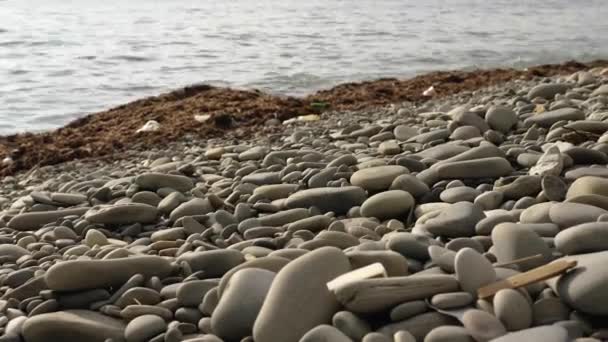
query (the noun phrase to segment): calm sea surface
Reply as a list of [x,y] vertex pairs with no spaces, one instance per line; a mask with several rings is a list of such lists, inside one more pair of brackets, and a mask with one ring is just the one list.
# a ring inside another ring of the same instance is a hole
[[300,95],[347,81],[371,79],[386,76],[406,77],[432,70],[500,66],[522,66],[575,59],[586,60],[608,57],[608,1],[602,0],[260,0],[0,0],[0,134],[31,130],[45,130],[60,126],[75,118],[138,98],[158,94],[173,88],[204,81],[220,85],[261,88],[276,93]]

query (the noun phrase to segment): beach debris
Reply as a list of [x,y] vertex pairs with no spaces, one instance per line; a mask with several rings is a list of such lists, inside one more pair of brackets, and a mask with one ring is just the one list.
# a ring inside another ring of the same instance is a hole
[[430,86],[430,87],[426,89],[423,93],[423,96],[430,97],[431,97],[437,94],[437,92],[434,87],[435,86]]
[[157,121],[153,120],[151,120],[149,121],[136,131],[137,133],[144,132],[152,132],[160,130],[160,125]]

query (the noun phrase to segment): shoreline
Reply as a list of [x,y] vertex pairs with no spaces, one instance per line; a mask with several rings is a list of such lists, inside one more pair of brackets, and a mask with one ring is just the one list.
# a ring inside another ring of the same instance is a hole
[[[300,115],[319,114],[327,111],[358,110],[402,102],[423,103],[430,99],[441,98],[463,92],[468,92],[518,79],[526,80],[572,73],[580,70],[608,66],[608,60],[599,60],[586,63],[570,61],[559,64],[549,64],[530,67],[522,70],[505,68],[469,71],[437,71],[402,80],[387,78],[370,81],[346,83],[302,97],[275,96],[256,90],[241,90],[203,85],[194,85],[156,96],[141,99],[104,111],[87,115],[53,131],[38,133],[23,133],[0,137],[0,159],[10,158],[11,162],[0,165],[0,176],[5,176],[37,166],[52,165],[76,159],[107,156],[141,146],[149,147],[176,141],[188,135],[207,139],[229,135],[237,139],[252,136],[272,119],[283,121]],[[150,120],[157,120],[160,124],[160,130],[155,132],[135,132]],[[429,97],[421,95],[430,86],[434,87],[437,94]],[[194,115],[210,115],[206,122],[195,121]]]

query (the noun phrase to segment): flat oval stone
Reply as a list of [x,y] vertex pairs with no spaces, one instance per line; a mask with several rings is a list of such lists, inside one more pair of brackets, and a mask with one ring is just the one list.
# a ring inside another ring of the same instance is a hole
[[372,250],[368,251],[364,250],[354,250],[345,253],[349,259],[353,269],[357,269],[378,262],[383,265],[389,277],[404,276],[408,274],[408,263],[406,258],[402,255],[394,251],[382,250],[376,251]]
[[567,255],[589,253],[608,250],[608,222],[594,222],[577,225],[563,230],[556,235],[554,241],[556,249],[560,252]]
[[524,123],[529,126],[535,124],[541,127],[549,128],[550,127],[557,122],[563,120],[570,121],[585,120],[585,114],[578,109],[574,108],[561,108],[555,110],[543,112],[543,113],[536,114],[524,120]]
[[443,293],[435,295],[431,298],[431,304],[436,307],[440,309],[446,310],[463,307],[469,305],[474,301],[474,297],[468,292],[451,292],[449,293]]
[[22,231],[35,230],[48,223],[54,222],[61,218],[74,215],[79,216],[83,215],[91,208],[87,207],[58,210],[38,212],[28,212],[19,214],[10,219],[7,225],[9,228]]
[[512,289],[502,289],[496,293],[493,299],[494,311],[496,316],[504,325],[508,331],[516,331],[528,328],[532,325],[532,309],[529,302],[519,291]]
[[496,279],[496,274],[489,260],[471,248],[466,247],[458,251],[455,257],[455,265],[456,277],[460,283],[460,288],[476,297],[478,288],[494,282]]
[[584,223],[595,222],[602,215],[608,213],[608,211],[598,207],[590,205],[578,203],[564,202],[566,203],[556,203],[550,206],[549,212],[549,216],[552,222],[556,224],[563,229]]
[[30,318],[24,323],[22,333],[26,342],[46,342],[51,341],[74,342],[88,341],[95,342],[103,342],[109,339],[119,342],[124,341],[124,337],[125,324],[121,321],[96,312],[85,310],[67,310],[51,313],[41,314]]
[[167,324],[161,317],[154,315],[142,315],[129,322],[125,329],[125,338],[127,342],[146,342],[157,335],[167,330]]
[[363,202],[360,212],[363,217],[375,217],[382,220],[393,218],[399,218],[407,215],[414,204],[414,199],[408,192],[400,190],[391,190],[379,193],[372,196]]
[[366,279],[350,283],[337,289],[335,294],[337,299],[350,311],[357,313],[377,313],[390,308],[400,303],[427,298],[439,293],[453,292],[459,289],[458,281],[451,276],[443,275],[419,275],[421,276],[414,276]]
[[402,190],[410,193],[413,197],[418,198],[424,195],[430,191],[429,186],[414,176],[409,174],[405,174],[399,176],[394,179],[390,186],[389,190]]
[[157,208],[146,204],[138,203],[129,203],[125,204],[105,205],[96,206],[87,211],[83,218],[92,223],[109,224],[114,224],[118,225],[122,224],[141,223],[150,223],[156,220],[158,213]]
[[[256,342],[297,341],[309,331],[318,325],[331,322],[332,317],[339,309],[339,304],[335,297],[328,289],[326,283],[351,270],[350,262],[343,252],[336,248],[330,247],[323,247],[310,252],[299,257],[282,268],[276,276],[273,282],[254,325],[253,332],[253,337]],[[293,315],[293,308],[298,308],[298,315]]]
[[477,189],[465,186],[460,186],[458,187],[450,188],[445,190],[440,193],[440,198],[443,202],[450,203],[455,203],[464,201],[473,202],[477,196],[478,196],[482,193]]
[[506,159],[499,157],[489,157],[491,158],[486,158],[471,160],[451,162],[447,162],[437,166],[436,169],[438,177],[441,179],[494,178],[500,177],[508,175],[514,171],[510,163]]
[[522,270],[526,271],[545,264],[551,260],[552,254],[548,245],[532,230],[525,228],[521,225],[513,223],[501,223],[494,228],[491,235],[494,246],[494,252],[499,263],[509,262],[518,259],[539,254],[543,257],[519,263]]
[[229,341],[239,341],[245,337],[251,336],[254,323],[263,304],[276,273],[267,270],[252,268],[240,270],[233,275],[227,285],[211,317],[211,325],[214,333],[223,339]]
[[365,192],[362,188],[355,186],[347,186],[345,187],[335,188],[331,187],[323,188],[308,189],[296,192],[288,197],[285,203],[286,207],[291,208],[309,208],[314,206],[323,212],[333,212],[337,214],[346,214],[352,207],[359,206],[366,200],[367,196]]
[[400,175],[409,173],[408,169],[399,165],[387,165],[385,166],[380,166],[367,168],[357,171],[352,175],[350,180],[351,184],[362,188],[369,191],[380,191],[388,189],[392,183],[394,179]]
[[462,322],[465,328],[476,341],[489,341],[504,335],[508,332],[507,331],[503,324],[494,316],[484,311],[475,309],[472,309],[465,312],[462,318]]
[[527,95],[529,99],[533,99],[537,97],[540,97],[545,99],[550,100],[554,99],[555,95],[560,94],[566,93],[571,87],[571,86],[567,84],[557,83],[545,83],[534,86],[532,89],[530,89]]
[[[162,279],[170,274],[172,270],[172,266],[168,260],[157,256],[138,256],[126,258],[99,260],[75,260],[58,263],[52,266],[46,273],[45,278],[46,283],[50,289],[57,291],[71,291],[120,286],[136,274],[141,274],[147,277],[157,276]],[[102,277],[91,277],[92,274],[105,275]]]
[[150,190],[155,191],[161,188],[170,188],[176,190],[180,192],[186,192],[190,190],[194,187],[194,183],[189,177],[178,175],[174,175],[159,173],[147,173],[137,176],[134,180],[135,184],[139,185],[141,188]]
[[572,183],[568,190],[566,197],[568,199],[576,198],[577,196],[592,195],[608,196],[608,179],[600,177],[585,176],[577,179]]

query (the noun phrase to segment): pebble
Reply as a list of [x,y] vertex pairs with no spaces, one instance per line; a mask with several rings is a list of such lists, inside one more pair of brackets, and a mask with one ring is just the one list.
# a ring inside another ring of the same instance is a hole
[[385,166],[380,166],[367,168],[354,172],[350,179],[351,184],[362,188],[368,191],[378,191],[387,190],[391,185],[395,178],[401,175],[409,173],[408,169],[399,165],[389,165]]
[[[329,323],[335,313],[339,311],[339,304],[334,295],[326,288],[326,283],[347,272],[351,269],[348,259],[344,253],[338,249],[331,247],[323,247],[306,254],[287,264],[276,276],[271,286],[253,327],[253,337],[256,342],[289,341],[298,341],[310,330],[318,325]],[[293,315],[292,309],[298,307],[298,315]],[[307,284],[303,288],[301,284]]]
[[437,213],[420,225],[422,229],[436,236],[455,237],[460,237],[473,236],[475,232],[475,225],[486,216],[479,207],[469,202],[458,202]]
[[492,265],[486,258],[473,249],[467,247],[462,249],[456,253],[454,264],[457,279],[460,283],[460,287],[465,291],[469,293],[473,296],[476,296],[478,288],[490,284],[496,280],[496,274]]
[[138,203],[129,203],[127,204],[122,204],[98,206],[94,207],[87,211],[84,217],[88,222],[95,223],[113,225],[117,225],[135,223],[149,223],[155,221],[158,214],[158,208],[146,204]]
[[38,315],[26,320],[23,326],[23,336],[26,342],[46,342],[51,341],[74,342],[88,341],[99,342],[103,342],[109,339],[116,341],[124,341],[124,337],[126,326],[121,320],[109,317],[100,313],[87,310],[67,310],[57,312]]
[[499,223],[493,230],[491,235],[494,246],[494,254],[496,255],[498,262],[503,263],[539,254],[543,257],[518,263],[521,269],[525,271],[541,266],[551,260],[552,253],[548,245],[542,240],[538,234],[522,225],[514,223]]
[[528,300],[521,292],[513,289],[502,289],[496,293],[493,299],[494,312],[496,316],[504,325],[508,331],[516,331],[529,328],[532,324],[532,309]]
[[343,214],[349,211],[352,207],[359,206],[368,198],[365,191],[359,187],[351,186],[337,188],[318,188],[299,191],[289,196],[284,204],[289,208],[309,208],[314,206],[323,212],[333,212],[337,214]]
[[473,309],[465,312],[462,318],[462,324],[469,334],[477,341],[490,341],[506,334],[507,331],[503,324],[494,316],[484,311]]
[[274,272],[261,269],[252,268],[248,269],[243,269],[233,274],[224,291],[211,317],[211,325],[213,332],[221,338],[227,341],[239,341],[245,337],[251,336],[254,323],[263,304],[270,287],[275,276]]
[[393,218],[398,218],[406,216],[414,205],[414,199],[408,192],[401,190],[391,190],[376,194],[367,199],[361,206],[361,215],[367,217],[375,217],[383,220]]
[[608,222],[593,222],[591,223],[586,223],[570,227],[559,232],[555,237],[554,241],[556,249],[560,252],[567,255],[579,254],[596,252],[608,250]]
[[157,335],[167,330],[167,325],[161,317],[154,315],[142,315],[129,322],[124,331],[124,335],[126,342],[144,342],[148,341]]

